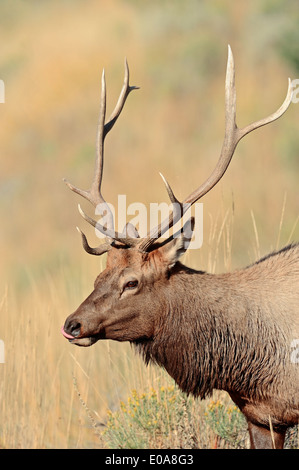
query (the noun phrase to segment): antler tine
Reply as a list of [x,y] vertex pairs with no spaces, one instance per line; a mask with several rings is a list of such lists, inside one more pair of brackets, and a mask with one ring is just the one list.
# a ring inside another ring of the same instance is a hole
[[[173,210],[168,220],[168,224],[164,221],[149,233],[140,246],[140,251],[145,251],[167,230],[177,223],[187,210],[197,201],[210,191],[220,180],[228,168],[238,142],[246,135],[256,129],[272,122],[282,116],[289,106],[292,100],[293,93],[291,81],[289,78],[287,95],[282,105],[277,111],[265,118],[254,122],[240,129],[236,125],[236,99],[235,76],[235,69],[233,55],[230,46],[228,46],[228,56],[225,87],[225,134],[222,149],[216,166],[209,177],[193,192],[180,203],[182,210],[180,216],[178,210]],[[168,183],[165,183],[171,200],[173,193]]]
[[171,187],[166,179],[163,175],[162,173],[159,173],[163,181],[165,186],[170,200],[173,204],[176,203],[181,204],[177,199],[175,196],[173,191]]
[[233,55],[230,46],[228,46],[228,56],[226,76],[225,87],[225,135],[219,159],[216,166],[211,174],[203,184],[202,184],[184,200],[184,203],[191,205],[213,188],[222,177],[228,167],[233,155],[237,144],[242,137],[236,123],[236,99],[235,76],[235,69]]
[[286,97],[280,108],[275,112],[267,117],[250,124],[241,129],[237,127],[236,120],[236,100],[235,77],[235,70],[232,52],[230,46],[228,46],[228,59],[225,90],[225,136],[220,156],[216,166],[212,173],[205,182],[184,200],[183,204],[192,204],[202,197],[215,186],[225,173],[233,156],[236,146],[243,137],[249,133],[265,125],[273,122],[283,115],[291,103],[293,91],[290,78],[288,81],[288,88]]
[[105,235],[113,240],[115,240],[126,246],[133,246],[137,245],[139,241],[137,238],[129,237],[125,236],[124,232],[120,234],[112,229],[104,227],[104,226],[87,215],[83,210],[80,205],[78,205],[78,209],[82,217],[91,225]]
[[101,88],[100,111],[97,131],[96,148],[96,156],[95,169],[93,181],[90,190],[83,190],[73,185],[64,178],[64,181],[72,191],[78,194],[86,199],[90,202],[96,207],[100,203],[105,203],[105,202],[101,194],[101,187],[103,171],[104,145],[104,129],[105,125],[106,105],[106,91],[105,74],[104,69],[102,73]]
[[106,106],[106,89],[105,72],[103,68],[102,79],[101,97],[100,104],[100,109],[97,132],[96,145],[96,157],[94,177],[90,191],[90,201],[95,207],[101,203],[106,203],[101,193],[101,189],[103,173],[104,157],[104,150],[105,128]]
[[125,70],[124,83],[118,100],[114,110],[111,115],[107,123],[105,125],[106,107],[106,91],[105,72],[103,69],[102,78],[100,109],[97,132],[96,147],[96,161],[93,181],[90,190],[83,190],[76,187],[66,180],[64,180],[71,190],[82,196],[90,202],[96,207],[100,203],[106,203],[101,193],[101,187],[103,174],[104,154],[104,141],[107,134],[111,130],[118,118],[124,106],[126,99],[131,91],[140,88],[138,87],[129,85],[129,68],[126,58],[125,61]]
[[105,136],[111,130],[115,123],[122,110],[126,100],[128,96],[131,91],[139,89],[141,87],[134,86],[130,86],[129,83],[129,69],[126,57],[125,60],[125,70],[124,83],[118,100],[114,110],[113,111],[108,121],[105,125]]
[[85,235],[80,229],[79,227],[76,227],[81,236],[82,240],[82,244],[85,251],[90,254],[94,255],[98,255],[98,256],[103,254],[110,250],[111,246],[111,243],[107,242],[97,247],[93,248],[89,246],[87,239]]
[[102,83],[101,104],[100,113],[97,136],[97,153],[96,166],[93,183],[90,191],[93,197],[93,203],[96,207],[100,203],[105,203],[101,193],[101,187],[103,174],[104,154],[104,141],[106,136],[114,126],[124,106],[126,100],[130,92],[140,87],[138,87],[129,85],[129,68],[126,58],[125,61],[125,68],[124,83],[116,105],[107,123],[105,125],[106,105],[106,93],[105,74],[103,70]]
[[[90,190],[83,190],[76,187],[65,179],[64,180],[70,189],[86,199],[96,207],[100,208],[101,214],[106,210],[107,220],[107,228],[103,226],[89,217],[80,209],[81,215],[92,225],[108,237],[119,241],[124,244],[129,244],[129,238],[124,238],[114,231],[113,217],[108,205],[102,195],[101,189],[103,176],[104,156],[104,144],[105,138],[108,133],[113,127],[119,116],[123,108],[129,93],[133,90],[138,89],[138,87],[129,85],[129,66],[125,58],[125,68],[124,83],[116,105],[107,123],[105,123],[106,113],[106,90],[105,73],[103,69],[101,84],[101,93],[99,118],[97,130],[96,147],[96,158],[94,176]],[[85,235],[82,233],[83,246],[89,253],[96,254],[92,248],[88,244]],[[131,244],[134,244],[134,239]]]

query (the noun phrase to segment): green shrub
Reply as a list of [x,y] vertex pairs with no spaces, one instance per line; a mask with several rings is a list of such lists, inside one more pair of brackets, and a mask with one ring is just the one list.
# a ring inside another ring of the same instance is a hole
[[247,426],[245,418],[237,407],[233,404],[224,405],[220,400],[212,401],[208,404],[205,414],[206,421],[213,431],[217,435],[229,444],[229,446],[234,448],[245,447],[245,440],[247,436]]
[[[191,399],[186,398],[173,386],[166,387],[162,386],[156,391],[152,387],[148,393],[139,393],[133,389],[126,403],[120,402],[120,410],[113,413],[108,410],[108,419],[106,428],[103,434],[103,438],[109,448],[154,448],[171,447],[175,444],[180,447],[183,446],[188,446],[192,443],[193,435],[187,436],[191,414]],[[178,438],[179,430],[183,422],[188,425],[184,427],[184,431]],[[188,436],[190,443],[186,442]]]
[[[185,449],[192,448],[249,448],[249,438],[246,419],[234,403],[220,393],[218,395],[221,399],[206,400],[202,401],[187,396],[173,386],[161,386],[156,390],[152,388],[147,393],[139,393],[133,389],[126,402],[120,402],[120,408],[114,412],[109,411],[105,429],[101,437],[108,448],[139,449],[162,448],[181,448]],[[287,432],[286,448],[298,448],[298,426]]]

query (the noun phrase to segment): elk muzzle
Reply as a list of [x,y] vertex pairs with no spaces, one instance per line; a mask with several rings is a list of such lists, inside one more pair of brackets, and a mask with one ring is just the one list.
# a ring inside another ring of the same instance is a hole
[[100,339],[104,339],[105,335],[104,330],[96,331],[91,333],[90,328],[83,327],[82,323],[78,321],[78,317],[77,319],[74,313],[66,319],[64,326],[61,328],[61,332],[65,338],[67,338],[70,343],[80,346],[86,347],[90,346],[96,342]]

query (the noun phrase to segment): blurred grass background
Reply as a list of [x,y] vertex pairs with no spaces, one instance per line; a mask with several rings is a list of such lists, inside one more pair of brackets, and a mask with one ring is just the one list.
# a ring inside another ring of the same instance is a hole
[[[65,319],[92,289],[94,278],[105,265],[105,259],[90,257],[83,251],[74,226],[84,227],[92,243],[96,242],[91,228],[86,228],[77,211],[78,198],[64,186],[62,177],[83,188],[89,186],[93,171],[101,70],[105,67],[108,93],[108,114],[113,109],[123,82],[123,60],[128,57],[132,84],[142,87],[131,94],[119,121],[106,141],[103,190],[107,201],[117,204],[117,194],[127,194],[127,203],[138,201],[146,204],[168,200],[158,171],[165,175],[179,198],[183,198],[212,172],[220,151],[224,130],[224,83],[228,43],[232,48],[236,63],[237,122],[241,126],[272,113],[282,102],[286,94],[288,77],[297,78],[299,73],[299,13],[296,1],[268,0],[246,2],[206,1],[77,0],[43,1],[2,0],[0,6],[0,78],[5,82],[5,103],[0,105],[0,214],[1,218],[0,313],[0,337],[5,343],[5,364],[0,364],[0,447],[85,447],[97,445],[73,385],[73,374],[84,399],[103,422],[107,408],[114,409],[132,388],[139,390],[161,380],[161,371],[145,367],[128,345],[102,342],[89,349],[72,348],[61,336],[59,330]],[[229,170],[216,188],[204,198],[204,242],[201,249],[186,255],[186,263],[195,268],[219,271],[241,267],[272,250],[299,239],[298,211],[299,205],[298,181],[299,165],[298,107],[294,103],[281,119],[245,138],[239,145]]]

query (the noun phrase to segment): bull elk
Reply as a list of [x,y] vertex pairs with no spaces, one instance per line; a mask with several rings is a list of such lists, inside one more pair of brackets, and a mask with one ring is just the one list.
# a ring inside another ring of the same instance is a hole
[[[107,253],[106,269],[97,276],[92,294],[65,321],[62,333],[73,345],[89,346],[101,339],[127,341],[135,345],[147,363],[152,362],[163,367],[183,391],[203,399],[215,389],[226,391],[247,419],[251,448],[283,448],[286,430],[297,423],[299,418],[299,361],[291,360],[291,345],[299,339],[299,244],[293,244],[267,256],[246,268],[223,274],[212,274],[188,268],[178,260],[188,247],[194,228],[192,217],[177,233],[164,240],[160,239],[169,227],[173,228],[189,208],[217,184],[227,169],[238,143],[246,134],[279,118],[287,109],[292,99],[292,86],[290,80],[285,101],[276,112],[241,129],[236,126],[236,101],[234,60],[229,46],[225,88],[225,135],[220,157],[210,176],[182,202],[178,202],[168,182],[163,178],[173,209],[168,218],[149,231],[145,237],[140,237],[135,227],[128,223],[122,233],[115,231],[113,218],[109,215],[107,225],[94,221],[78,206],[82,216],[105,236],[105,241],[96,248],[90,246],[85,235],[80,231],[84,249],[93,256]],[[99,122],[97,132],[97,145],[95,173],[90,190],[81,190],[66,181],[71,190],[87,199],[96,207],[100,205],[108,211],[101,187],[102,182],[105,138],[119,117],[129,93],[136,88],[129,85],[129,69],[126,61],[124,84],[117,104],[109,120],[105,124],[106,104],[106,85],[103,71]]]

